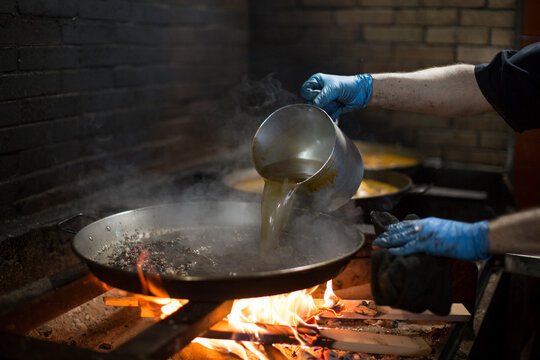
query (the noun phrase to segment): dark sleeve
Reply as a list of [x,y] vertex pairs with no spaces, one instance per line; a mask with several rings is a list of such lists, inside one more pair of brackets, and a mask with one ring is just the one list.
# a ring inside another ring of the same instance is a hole
[[386,305],[405,310],[418,313],[429,310],[439,315],[446,315],[450,312],[452,301],[452,281],[450,272],[449,259],[422,254],[413,254],[406,256],[396,256],[389,254],[387,249],[377,249],[372,252],[371,265],[371,288],[376,305]]
[[519,132],[540,127],[540,42],[530,45],[518,51],[512,50],[501,51],[494,57],[490,63],[475,65],[475,74],[477,82],[484,96],[493,107],[514,130]]

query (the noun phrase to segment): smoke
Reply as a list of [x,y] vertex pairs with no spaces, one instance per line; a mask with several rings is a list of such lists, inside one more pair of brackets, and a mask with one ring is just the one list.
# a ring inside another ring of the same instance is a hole
[[231,112],[219,114],[217,133],[218,141],[237,155],[237,163],[245,167],[251,167],[251,145],[254,134],[262,122],[274,111],[286,105],[302,102],[300,97],[284,89],[280,81],[271,73],[259,79],[252,76],[244,76],[238,84],[230,89],[226,101],[231,108]]
[[[177,164],[159,171],[145,171],[139,167],[137,159],[107,156],[100,164],[100,172],[112,179],[112,184],[100,190],[93,187],[87,187],[88,193],[95,194],[87,202],[83,200],[78,206],[88,212],[94,214],[98,217],[125,210],[173,202],[194,201],[221,201],[226,200],[259,202],[261,196],[237,191],[223,184],[223,177],[239,170],[253,167],[251,156],[251,142],[258,127],[270,113],[282,106],[298,101],[297,97],[284,89],[272,73],[260,79],[246,76],[220,99],[211,99],[189,109],[192,125],[188,136],[211,140],[200,145],[199,149],[175,147],[166,149],[154,159],[158,165],[162,160],[161,156],[173,158],[177,152],[180,158],[184,157],[182,152],[198,152],[194,161],[179,160]],[[95,152],[106,152],[107,143],[97,141],[92,144]],[[143,148],[136,152],[136,156],[147,157],[150,151]],[[128,134],[117,140],[130,144],[138,139],[130,140]],[[89,121],[86,126],[101,127],[102,121]],[[78,182],[83,185],[85,179],[81,178]],[[185,141],[191,145],[193,141]],[[100,144],[104,150],[99,150]]]
[[[205,200],[216,201],[227,200],[260,202],[261,195],[235,190],[223,182],[225,177],[243,170],[254,168],[251,153],[251,147],[253,136],[260,125],[272,112],[286,105],[302,102],[299,96],[285,90],[275,74],[271,73],[259,79],[245,75],[238,84],[231,88],[224,98],[213,106],[201,106],[197,108],[196,119],[191,120],[198,136],[210,138],[211,150],[205,142],[198,151],[205,155],[192,162],[179,161],[177,166],[159,171],[144,172],[136,166],[123,161],[122,167],[115,165],[119,162],[108,159],[104,163],[105,172],[117,174],[114,178],[117,185],[110,189],[104,189],[100,200],[106,199],[112,209],[126,210],[145,206],[182,201],[201,201]],[[164,149],[172,154],[184,150],[181,148]],[[100,204],[95,205],[97,213]],[[184,149],[193,153],[194,149]]]
[[[133,231],[122,216],[106,220],[110,230],[106,233],[114,242],[107,242],[94,259],[107,265],[135,272],[135,266],[142,250],[148,251],[149,260],[160,273],[172,276],[189,276],[218,277],[244,275],[252,275],[258,272],[296,268],[329,262],[354,253],[362,243],[362,238],[339,217],[313,213],[303,210],[298,210],[291,219],[290,224],[280,236],[281,246],[275,251],[259,253],[259,241],[260,209],[258,204],[253,203],[231,202],[191,203],[184,203],[148,209],[148,216],[139,215],[136,223],[137,231]],[[88,233],[83,238],[92,235]]]
[[238,85],[231,89],[230,94],[236,105],[238,112],[247,114],[251,116],[259,118],[268,116],[272,112],[283,106],[295,103],[300,103],[305,102],[298,96],[282,88],[281,82],[274,78],[275,74],[271,73],[261,79],[256,80],[246,75]]
[[[279,81],[270,74],[258,80],[245,76],[238,85],[231,89],[229,95],[230,103],[227,111],[209,111],[199,115],[211,120],[212,128],[200,129],[215,138],[215,152],[192,164],[180,164],[174,171],[141,175],[134,171],[132,180],[103,194],[110,203],[121,204],[121,211],[149,206],[176,203],[188,204],[188,212],[170,214],[175,220],[170,222],[171,230],[185,222],[189,214],[199,214],[190,226],[195,226],[199,223],[208,228],[208,232],[196,236],[207,240],[205,249],[213,256],[217,254],[232,254],[225,257],[220,255],[219,271],[228,267],[228,272],[247,272],[307,265],[328,261],[349,253],[358,247],[360,236],[342,209],[331,215],[317,214],[305,209],[291,215],[281,243],[281,249],[270,262],[261,265],[256,257],[259,241],[260,211],[261,195],[237,190],[224,182],[225,176],[253,167],[251,156],[251,142],[258,127],[272,112],[285,105],[301,102],[299,97],[283,89]],[[243,224],[249,218],[250,222],[240,238],[237,233],[214,228],[207,222],[211,219],[228,219],[233,223]],[[234,208],[242,208],[242,203],[249,203],[252,211],[236,213]],[[210,203],[219,204],[217,212],[209,212],[207,206],[216,207]],[[153,229],[142,229],[137,229],[151,234]],[[303,207],[302,200],[292,206]],[[201,248],[189,243],[192,250]],[[172,253],[182,249],[170,249]],[[245,258],[252,260],[246,264]]]

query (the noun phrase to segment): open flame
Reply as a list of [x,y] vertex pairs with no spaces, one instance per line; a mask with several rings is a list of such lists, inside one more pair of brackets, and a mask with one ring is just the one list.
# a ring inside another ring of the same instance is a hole
[[[309,345],[310,337],[306,331],[301,334],[297,331],[298,327],[317,329],[317,315],[329,311],[336,313],[342,312],[344,308],[340,303],[341,299],[334,294],[332,287],[332,281],[328,280],[324,297],[324,306],[321,308],[317,306],[311,294],[315,291],[316,287],[284,294],[264,297],[235,300],[231,312],[226,319],[231,327],[239,332],[253,334],[257,337],[270,331],[260,324],[287,326],[294,333],[297,340],[304,345]],[[259,359],[264,360],[269,358],[258,349],[255,343],[246,341],[238,342],[227,340],[220,340],[197,338],[193,341],[209,348],[223,352],[233,353],[243,359],[250,358],[249,354]]]
[[[162,320],[179,309],[179,308],[188,303],[188,300],[182,299],[171,299],[168,294],[161,285],[161,279],[158,273],[152,266],[149,260],[148,252],[147,250],[143,250],[137,262],[137,271],[143,289],[143,293],[155,295],[154,296],[137,294],[142,317],[148,317],[159,316]],[[146,275],[143,271],[143,266],[147,267],[149,270]],[[158,313],[156,313],[156,305],[159,309]]]
[[[232,330],[239,333],[252,334],[256,339],[271,331],[275,334],[276,328],[268,329],[264,325],[278,325],[287,327],[301,345],[309,345],[318,336],[317,315],[330,311],[337,315],[345,310],[340,298],[332,291],[332,280],[328,280],[324,296],[324,303],[322,307],[317,305],[312,294],[318,287],[296,291],[290,293],[271,296],[235,300],[230,313],[225,319]],[[161,278],[149,260],[148,252],[144,250],[138,260],[137,265],[137,270],[144,294],[136,294],[132,297],[124,298],[124,306],[139,306],[141,310],[141,317],[158,317],[164,319],[184,305],[188,303],[188,300],[170,298],[167,292],[163,289]],[[214,350],[234,354],[243,359],[257,358],[261,360],[267,360],[266,351],[261,349],[256,342],[246,341],[220,340],[201,338],[197,338],[193,341]],[[119,305],[119,302],[109,299],[112,305]],[[297,331],[301,328],[301,334]]]

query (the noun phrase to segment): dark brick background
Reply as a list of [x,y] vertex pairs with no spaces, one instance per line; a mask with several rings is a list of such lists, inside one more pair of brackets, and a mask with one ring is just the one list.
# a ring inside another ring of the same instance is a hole
[[[35,212],[73,198],[81,197],[117,181],[123,169],[164,168],[190,162],[216,151],[219,135],[209,131],[215,124],[201,118],[203,110],[221,106],[220,98],[248,72],[248,0],[13,0],[1,0],[0,8],[0,217],[4,219]],[[198,124],[208,131],[197,129]]]
[[[518,0],[343,0],[333,1],[313,0],[277,1],[253,1],[251,16],[253,46],[252,68],[261,75],[273,70],[288,90],[297,91],[302,83],[313,73],[321,72],[345,75],[399,71],[408,71],[460,62],[476,64],[488,61],[501,49],[518,47]],[[490,114],[468,118],[452,119],[375,109],[369,109],[343,115],[339,123],[351,137],[367,140],[392,143],[399,142],[403,145],[422,149],[423,154],[440,157],[445,160],[502,167],[506,165],[509,142],[509,127],[497,114]]]
[[[206,155],[217,153],[232,140],[225,135],[233,127],[225,114],[235,105],[223,100],[247,73],[259,78],[273,72],[286,89],[295,94],[304,80],[314,72],[349,74],[368,72],[402,71],[457,62],[481,62],[489,60],[498,49],[515,47],[517,2],[513,0],[481,0],[459,1],[435,0],[341,0],[337,1],[301,0],[1,0],[0,5],[0,195],[0,219],[29,214],[73,198],[82,197],[119,180],[124,168],[144,171],[188,164]],[[500,166],[505,165],[507,155],[508,127],[496,114],[463,119],[450,119],[373,109],[345,115],[340,124],[354,138],[399,143],[419,148],[426,154],[449,160]],[[202,116],[214,109],[214,116]],[[235,100],[244,100],[241,93]]]

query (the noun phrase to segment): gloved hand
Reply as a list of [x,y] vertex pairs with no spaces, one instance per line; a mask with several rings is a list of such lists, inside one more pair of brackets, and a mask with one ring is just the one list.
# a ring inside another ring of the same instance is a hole
[[[452,284],[450,272],[449,260],[445,258],[432,256],[424,254],[415,254],[408,256],[394,256],[386,249],[377,249],[372,252],[371,271],[371,287],[374,298],[377,304],[390,306],[414,312],[421,312],[428,310],[440,315],[445,315],[449,313],[452,301]],[[395,216],[387,212],[371,211],[370,216],[377,235],[383,233],[388,226],[400,222]],[[416,214],[408,214],[404,220],[420,219]]]
[[327,112],[335,120],[344,111],[350,111],[357,108],[362,108],[366,107],[371,95],[373,78],[370,74],[363,74],[351,76],[344,76],[318,73],[311,76],[301,87],[301,95],[312,104],[321,108]]
[[404,221],[396,224],[389,225],[386,232],[377,237],[372,245],[389,248],[389,253],[395,255],[406,255],[414,253],[421,253],[465,260],[480,260],[489,258],[488,222],[484,221],[473,223],[466,223],[430,217],[425,219]]
[[[374,211],[376,210],[370,212],[371,221],[374,226],[375,234],[378,236],[382,234],[386,229],[389,225],[394,224],[400,222],[397,218],[388,212],[380,211]],[[412,220],[421,219],[415,214],[411,213],[405,216],[404,220]]]

